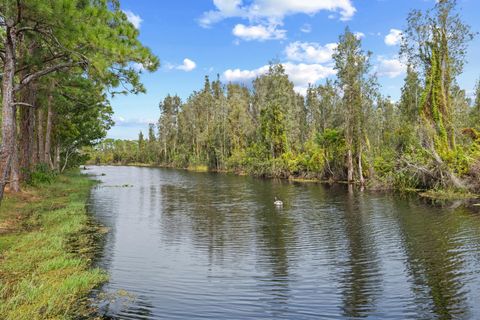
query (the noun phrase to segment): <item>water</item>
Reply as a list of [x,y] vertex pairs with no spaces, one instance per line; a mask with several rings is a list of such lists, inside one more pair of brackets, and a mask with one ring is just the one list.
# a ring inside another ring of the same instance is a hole
[[[87,170],[103,182],[92,190],[90,210],[99,221],[110,228],[98,264],[110,273],[110,281],[101,288],[104,300],[100,310],[105,316],[115,319],[450,319],[480,319],[480,213],[462,208],[430,206],[417,198],[366,192],[348,193],[345,186],[328,186],[259,179],[218,174],[193,173],[166,169],[126,167],[92,167]],[[284,207],[280,210],[273,205],[275,195],[284,201]]]

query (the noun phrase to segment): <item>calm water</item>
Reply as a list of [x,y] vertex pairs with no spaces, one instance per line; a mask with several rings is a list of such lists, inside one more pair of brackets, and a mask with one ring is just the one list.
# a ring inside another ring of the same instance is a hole
[[[109,271],[111,279],[101,290],[107,297],[101,306],[104,314],[114,319],[346,319],[366,318],[377,319],[480,319],[480,213],[460,208],[431,206],[418,199],[364,192],[348,193],[344,186],[331,187],[314,184],[301,184],[224,175],[204,174],[164,169],[124,167],[91,167],[87,172],[98,175],[102,183],[92,191],[90,208],[93,215],[110,228],[98,264]],[[276,209],[273,205],[275,195],[284,201],[284,209]]]

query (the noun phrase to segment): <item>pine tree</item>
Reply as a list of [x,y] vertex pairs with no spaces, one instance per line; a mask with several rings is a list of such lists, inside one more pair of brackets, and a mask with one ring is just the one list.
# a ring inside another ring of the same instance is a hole
[[[3,196],[3,192],[11,170],[13,175],[18,176],[20,163],[28,163],[19,160],[16,129],[17,110],[19,106],[32,107],[31,101],[15,101],[16,97],[28,97],[20,93],[26,88],[55,72],[74,72],[103,85],[106,91],[122,86],[120,93],[131,92],[144,92],[144,87],[140,84],[138,72],[130,66],[130,62],[141,63],[148,71],[154,71],[158,66],[158,60],[138,40],[138,32],[121,9],[118,0],[96,1],[73,0],[67,1],[24,1],[4,0],[0,6],[1,54],[2,66],[2,140],[0,151],[0,202]],[[20,126],[24,140],[32,141],[33,137],[27,136],[36,130],[24,130],[28,126]],[[18,179],[13,179],[15,185],[13,189],[18,189]],[[34,123],[30,115],[29,123]]]

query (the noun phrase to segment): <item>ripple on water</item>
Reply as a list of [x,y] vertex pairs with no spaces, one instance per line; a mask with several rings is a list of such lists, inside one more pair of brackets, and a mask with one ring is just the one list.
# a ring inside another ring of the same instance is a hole
[[[126,167],[92,167],[90,172],[107,174],[99,177],[104,184],[92,190],[90,209],[95,216],[112,231],[107,236],[98,264],[110,272],[110,281],[100,290],[112,298],[103,300],[102,313],[113,318],[124,319],[353,319],[359,318],[394,319],[480,318],[480,218],[463,209],[433,208],[415,199],[366,193],[348,194],[344,186],[325,186],[313,184],[299,184],[214,174],[197,174],[174,170]],[[286,203],[280,211],[273,206],[275,195]]]

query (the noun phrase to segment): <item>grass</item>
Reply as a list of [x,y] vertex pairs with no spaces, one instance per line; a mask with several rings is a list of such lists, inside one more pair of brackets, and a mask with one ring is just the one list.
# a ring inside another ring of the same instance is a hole
[[196,172],[208,172],[209,170],[208,166],[204,165],[191,165],[187,167],[188,172],[189,171]]
[[89,311],[87,296],[92,289],[107,280],[107,276],[103,271],[91,267],[91,262],[102,230],[92,222],[86,211],[85,205],[90,189],[94,182],[77,172],[71,172],[56,178],[55,182],[37,187],[28,187],[19,195],[8,195],[0,209],[0,314],[4,320],[69,319],[73,319]]
[[437,200],[463,200],[478,199],[479,195],[474,194],[464,191],[446,189],[444,190],[430,190],[423,192],[419,193],[420,196],[426,198]]

